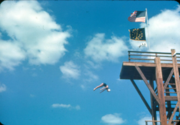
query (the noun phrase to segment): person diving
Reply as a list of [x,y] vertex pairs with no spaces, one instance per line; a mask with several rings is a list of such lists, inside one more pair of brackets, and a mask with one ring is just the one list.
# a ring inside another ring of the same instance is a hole
[[[97,88],[103,87],[103,88],[100,89],[100,90],[103,90],[100,93],[102,93],[104,90],[107,90],[109,93],[111,90],[109,89],[109,86],[106,83],[101,83],[100,85],[94,88],[94,92]],[[104,87],[103,86],[104,86]]]

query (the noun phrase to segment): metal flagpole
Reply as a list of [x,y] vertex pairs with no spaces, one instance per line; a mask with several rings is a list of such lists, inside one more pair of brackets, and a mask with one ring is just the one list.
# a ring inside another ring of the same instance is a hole
[[146,23],[147,29],[147,40],[149,44],[149,51],[150,49],[150,43],[149,38],[148,34],[149,36],[148,31],[148,19],[147,8],[146,9],[146,19],[147,25]]

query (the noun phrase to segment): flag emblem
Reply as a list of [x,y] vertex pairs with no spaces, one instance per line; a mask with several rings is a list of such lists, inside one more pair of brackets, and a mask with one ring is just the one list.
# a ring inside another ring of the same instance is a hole
[[145,28],[140,28],[138,29],[133,29],[129,30],[130,34],[130,38],[131,40],[140,41],[145,41],[146,40],[145,33]]

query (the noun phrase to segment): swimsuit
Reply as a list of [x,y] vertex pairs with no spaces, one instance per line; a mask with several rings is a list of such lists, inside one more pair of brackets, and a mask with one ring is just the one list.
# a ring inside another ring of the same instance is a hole
[[108,85],[106,83],[102,83],[104,84],[102,85],[106,87]]

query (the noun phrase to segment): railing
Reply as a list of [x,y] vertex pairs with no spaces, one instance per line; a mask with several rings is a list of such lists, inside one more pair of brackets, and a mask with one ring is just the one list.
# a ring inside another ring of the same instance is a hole
[[[132,59],[133,60],[137,60],[140,61],[138,60],[145,61],[154,61],[155,57],[160,57],[161,59],[161,61],[168,61],[166,62],[172,61],[172,57],[171,53],[157,52],[148,52],[134,51],[128,51],[128,59],[130,63]],[[180,58],[180,53],[176,53],[177,62],[180,62],[180,60],[177,59]]]
[[[152,120],[145,120],[145,121],[146,124],[144,125],[148,125],[148,122],[157,123],[159,122],[160,124],[160,121],[154,120],[150,121]],[[177,125],[175,123],[179,122],[180,120],[172,120],[172,124],[170,125]],[[169,121],[168,119],[167,121]]]

